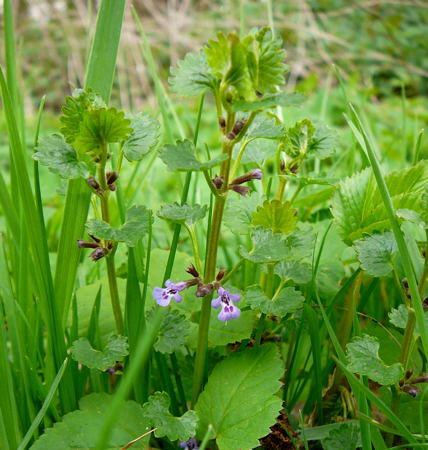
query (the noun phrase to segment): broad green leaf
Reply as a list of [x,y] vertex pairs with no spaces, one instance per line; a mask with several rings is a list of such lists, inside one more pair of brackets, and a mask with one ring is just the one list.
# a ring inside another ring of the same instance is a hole
[[159,125],[158,121],[147,114],[140,113],[133,115],[129,115],[130,125],[132,131],[123,146],[123,151],[126,158],[130,161],[136,161],[140,160],[154,148],[158,142],[159,136]]
[[402,304],[397,307],[399,308],[394,308],[388,313],[389,321],[396,327],[404,329],[406,326],[408,318],[408,311],[405,305]]
[[175,145],[167,145],[160,149],[159,153],[162,160],[171,171],[179,170],[177,171],[196,171],[208,169],[217,165],[218,165],[228,157],[223,154],[207,162],[203,163],[197,159],[195,154],[196,150],[194,145],[191,141],[186,139],[186,140],[177,141]]
[[[162,321],[161,327],[156,341],[154,345],[155,350],[161,353],[166,353],[170,354],[181,348],[185,343],[191,331],[189,323],[185,316],[175,309],[169,309],[166,313]],[[153,315],[155,310],[151,309],[147,315],[147,320],[150,321]]]
[[288,155],[293,158],[300,156],[304,156],[306,158],[313,158],[324,159],[332,155],[337,144],[337,139],[334,133],[326,126],[322,125],[316,128],[314,126],[310,120],[304,119],[293,126],[289,128],[285,140],[285,150]]
[[79,153],[91,153],[98,155],[102,150],[103,145],[110,143],[115,143],[123,141],[133,132],[130,126],[131,121],[126,118],[123,111],[118,111],[114,108],[100,108],[85,112],[78,132],[72,144],[77,149]]
[[[86,449],[95,448],[99,433],[111,404],[113,396],[103,393],[95,393],[81,398],[79,403],[80,409],[67,414],[62,417],[62,421],[47,429],[33,445],[31,450],[59,450]],[[121,448],[129,442],[144,433],[149,428],[149,422],[143,413],[142,406],[133,401],[125,401],[121,408],[121,413],[117,417],[111,431],[107,448]],[[134,444],[135,448],[147,448],[149,436]]]
[[352,342],[346,345],[347,351],[347,355],[349,362],[348,369],[353,372],[365,376],[382,385],[392,385],[397,383],[403,376],[404,371],[401,363],[395,363],[388,366],[379,358],[379,341],[374,337],[367,335],[360,337],[355,337]]
[[125,242],[129,247],[134,247],[141,238],[147,233],[149,225],[149,221],[152,220],[150,211],[144,206],[134,206],[127,211],[127,220],[123,226],[119,229],[113,227],[103,220],[97,219],[90,220],[86,225],[88,234],[92,235],[100,239],[117,242]]
[[169,204],[163,205],[157,214],[161,218],[175,223],[184,224],[190,226],[194,224],[205,217],[207,210],[206,205],[202,206],[198,205],[199,204],[191,205],[186,204],[180,205],[178,203]]
[[[390,223],[380,194],[370,169],[366,169],[339,183],[332,204],[332,210],[339,232],[346,243],[350,244],[357,239],[362,237],[364,233],[371,233],[375,231],[383,231],[390,228]],[[428,179],[428,160],[422,160],[415,166],[397,171],[391,172],[384,177],[395,209],[399,210],[408,209],[424,215],[424,204],[423,195]]]
[[351,423],[345,422],[338,427],[333,429],[329,432],[328,436],[321,441],[322,446],[324,450],[355,450],[359,446],[360,440],[360,432],[359,428],[358,423]]
[[71,354],[75,360],[91,369],[97,369],[103,371],[114,365],[118,361],[123,361],[124,357],[128,355],[128,347],[127,336],[110,335],[102,351],[94,349],[86,338],[81,338],[73,342],[71,349]]
[[382,234],[376,234],[357,240],[354,245],[356,252],[362,268],[370,275],[376,277],[388,276],[393,271],[393,256],[397,253],[398,249],[394,236],[391,232],[386,232]]
[[258,114],[250,125],[245,135],[244,140],[259,138],[279,139],[284,136],[285,132],[283,125],[273,116],[268,114]]
[[253,214],[256,210],[257,206],[261,204],[261,197],[256,193],[252,193],[251,195],[246,197],[242,196],[230,196],[226,204],[224,215],[223,222],[233,233],[240,234],[249,234],[252,228],[251,224]]
[[276,92],[277,86],[285,84],[284,75],[288,67],[284,64],[285,54],[285,50],[282,49],[282,40],[274,37],[270,28],[265,27],[253,33],[254,39],[248,46],[248,54],[247,58],[248,68],[253,87],[256,92],[263,94]]
[[93,109],[102,108],[106,106],[102,99],[90,89],[82,90],[84,89],[75,89],[72,96],[67,96],[65,100],[65,104],[62,108],[62,115],[59,119],[63,126],[60,130],[65,137],[67,143],[73,143],[80,130],[81,123],[86,112]]
[[253,215],[252,223],[256,226],[261,226],[265,229],[269,229],[276,233],[288,234],[294,230],[297,222],[296,209],[292,207],[290,201],[283,202],[274,199],[270,201],[265,200],[262,207],[258,206],[255,213]]
[[[398,219],[402,221],[406,221],[425,227],[426,224],[419,213],[410,209],[400,209],[395,212]],[[422,203],[421,207],[424,207],[424,204]]]
[[252,111],[263,110],[267,108],[273,108],[277,106],[287,107],[292,106],[300,106],[306,99],[305,95],[293,93],[280,92],[278,93],[265,95],[256,101],[252,102],[248,102],[243,100],[238,101],[234,103],[233,108],[234,111]]
[[309,282],[312,278],[312,269],[311,264],[300,259],[292,260],[288,260],[280,261],[275,267],[275,273],[283,279],[287,280],[289,279],[299,284],[305,284]]
[[40,141],[32,158],[49,167],[49,169],[53,172],[64,178],[71,179],[82,177],[87,178],[90,172],[87,164],[83,161],[79,161],[77,155],[76,150],[69,144],[65,142],[64,137],[58,134],[54,134],[40,140]]
[[196,412],[191,410],[187,411],[180,417],[176,417],[171,414],[169,410],[170,404],[170,399],[167,393],[163,392],[156,392],[150,396],[148,402],[143,405],[142,409],[143,415],[150,424],[151,427],[157,429],[154,433],[156,437],[162,437],[167,436],[172,442],[177,440],[184,441],[195,435],[198,419]]
[[270,230],[265,230],[261,228],[257,228],[252,234],[253,249],[248,253],[242,246],[240,249],[241,256],[255,263],[274,263],[287,258],[288,251],[284,241],[284,237],[279,234],[275,234]]
[[198,53],[190,53],[186,54],[183,60],[179,60],[176,68],[171,68],[171,75],[169,80],[172,90],[178,94],[185,96],[192,96],[202,94],[208,90],[213,88],[218,84],[218,80],[210,75],[210,68],[207,61],[206,53],[203,50]]
[[282,399],[275,395],[280,387],[279,379],[283,374],[283,367],[276,346],[272,344],[266,344],[235,353],[216,365],[209,378],[204,390],[201,394],[195,408],[200,421],[198,436],[204,436],[209,424],[213,427],[213,435],[220,450],[231,450],[250,449],[259,445],[258,439],[269,433],[269,426],[273,425],[282,405]]
[[302,294],[293,287],[287,287],[282,290],[278,297],[274,300],[267,297],[259,286],[252,286],[248,288],[245,296],[246,302],[252,309],[259,311],[265,314],[272,314],[279,317],[284,317],[284,316],[295,312],[302,307],[305,299]]

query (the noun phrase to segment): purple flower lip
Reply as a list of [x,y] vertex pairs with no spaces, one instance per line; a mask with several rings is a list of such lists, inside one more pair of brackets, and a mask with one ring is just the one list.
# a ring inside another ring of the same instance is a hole
[[157,303],[161,306],[165,307],[169,305],[172,298],[179,304],[182,300],[182,296],[178,293],[180,292],[188,287],[188,283],[186,282],[173,283],[170,279],[165,282],[165,288],[155,287],[153,291],[153,296]]
[[233,294],[222,287],[219,287],[218,291],[219,297],[213,299],[211,303],[212,307],[216,309],[221,306],[221,310],[217,317],[221,321],[226,322],[230,320],[237,319],[240,315],[242,311],[233,304],[241,301],[241,296],[238,294]]

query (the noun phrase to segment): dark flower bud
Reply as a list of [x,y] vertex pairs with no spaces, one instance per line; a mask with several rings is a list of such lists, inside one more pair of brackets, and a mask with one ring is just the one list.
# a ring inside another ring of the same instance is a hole
[[93,240],[98,243],[102,242],[99,240],[101,239],[99,239],[93,235],[89,235],[91,238]]
[[263,93],[259,92],[261,91],[256,90],[255,93],[258,98],[262,98],[263,97]]
[[294,174],[296,174],[298,172],[299,166],[296,162],[295,164],[293,164],[290,168],[290,172]]
[[93,189],[96,191],[98,191],[100,189],[100,185],[99,184],[95,178],[91,176],[87,180],[88,185]]
[[422,255],[425,259],[426,255],[426,248],[423,248],[422,251]]
[[210,284],[206,285],[200,284],[195,294],[197,298],[198,297],[204,297],[208,295],[212,292],[213,288],[213,284]]
[[246,122],[245,120],[238,120],[234,125],[232,131],[227,134],[227,138],[230,140],[233,140],[240,132],[243,128],[245,126]]
[[424,310],[428,309],[428,297],[426,297],[422,302],[423,308]]
[[94,242],[89,242],[79,239],[77,242],[78,248],[98,248],[98,243]]
[[118,174],[116,171],[108,171],[106,174],[106,181],[108,185],[112,184],[116,181],[117,181],[119,175]]
[[405,382],[402,378],[399,382],[399,384],[400,388],[404,386]]
[[221,189],[222,186],[224,182],[223,178],[219,176],[216,176],[212,181],[214,185],[217,189]]
[[286,167],[285,162],[282,160],[281,159],[280,166],[280,172],[284,172]]
[[404,288],[408,289],[409,287],[408,281],[406,277],[402,279],[402,283],[404,287]]
[[412,369],[408,369],[405,374],[405,379],[406,379],[410,378],[413,374],[413,370]]
[[426,375],[422,375],[409,380],[409,383],[413,384],[424,383],[428,383],[428,374],[424,374]]
[[220,116],[219,118],[218,116],[218,122],[220,127],[223,129],[226,127],[226,122],[224,118],[225,117]]
[[216,277],[217,282],[218,281],[221,281],[223,278],[226,272],[226,269],[220,269]]
[[245,174],[238,177],[231,182],[232,185],[238,185],[253,180],[261,180],[262,178],[262,173],[261,169],[255,169]]
[[193,264],[191,264],[186,270],[186,272],[193,276],[193,277],[198,278],[200,276]]
[[109,184],[108,187],[110,191],[115,191],[117,190],[117,186],[114,184]]
[[231,189],[239,194],[243,196],[245,196],[247,195],[249,191],[249,187],[240,185],[231,185],[230,188]]
[[419,390],[416,386],[410,385],[406,385],[402,387],[402,391],[405,392],[414,398],[418,395],[419,391]]
[[97,261],[105,256],[108,252],[108,250],[104,248],[96,248],[90,255],[90,257],[94,262]]

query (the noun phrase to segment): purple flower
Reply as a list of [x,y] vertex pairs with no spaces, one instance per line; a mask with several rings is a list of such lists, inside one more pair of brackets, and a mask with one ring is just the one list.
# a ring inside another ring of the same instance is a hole
[[170,280],[165,281],[165,288],[155,287],[153,291],[153,295],[157,303],[161,306],[167,307],[169,304],[172,298],[178,303],[182,301],[182,297],[179,293],[187,287],[187,283],[185,282],[174,283]]
[[187,441],[181,441],[179,445],[180,445],[180,448],[187,450],[198,450],[199,448],[197,440],[195,438],[191,438]]
[[260,169],[254,169],[251,173],[251,178],[254,179],[261,180],[262,178],[262,170]]
[[241,300],[241,296],[238,294],[233,294],[222,287],[221,286],[218,290],[219,297],[213,299],[211,303],[212,307],[216,309],[221,306],[221,310],[217,318],[221,321],[226,322],[232,319],[235,319],[239,317],[241,312],[233,303],[239,302]]

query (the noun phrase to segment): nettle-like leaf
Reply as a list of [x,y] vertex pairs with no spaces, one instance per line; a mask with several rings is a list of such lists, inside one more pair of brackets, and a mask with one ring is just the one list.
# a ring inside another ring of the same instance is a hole
[[133,130],[130,127],[131,121],[125,115],[123,111],[119,111],[115,108],[101,108],[87,111],[83,115],[83,120],[81,121],[79,130],[72,144],[81,153],[92,153],[97,154],[101,150],[103,145],[110,143],[116,143],[126,140]]
[[275,267],[275,273],[283,279],[286,280],[291,280],[298,284],[305,284],[309,282],[312,278],[312,269],[311,264],[300,259],[295,260],[291,259],[289,260],[280,261]]
[[[95,448],[99,436],[99,432],[103,425],[107,414],[110,408],[113,396],[103,393],[94,393],[80,399],[79,404],[80,409],[64,415],[61,422],[57,422],[53,427],[47,429],[32,446],[31,450],[59,450],[86,449]],[[120,413],[116,418],[111,430],[109,439],[106,448],[121,448],[147,430],[150,424],[143,412],[142,406],[133,401],[125,401],[121,406]],[[137,448],[147,448],[149,435],[132,445]]]
[[277,106],[287,107],[294,106],[299,106],[307,99],[304,95],[295,93],[277,92],[279,93],[265,95],[255,101],[249,102],[244,100],[240,100],[234,103],[232,108],[234,112],[242,111],[249,112],[251,111],[264,110],[268,108],[273,108]]
[[84,89],[75,89],[72,96],[67,96],[65,100],[65,104],[62,108],[62,113],[60,120],[63,126],[60,130],[65,137],[67,143],[73,143],[80,130],[81,123],[86,112],[92,109],[103,108],[106,106],[102,99],[90,89],[82,90]]
[[322,439],[321,443],[324,450],[354,450],[360,446],[360,428],[358,423],[350,422],[345,422],[336,427],[331,429],[327,437]]
[[204,163],[200,162],[196,157],[196,150],[194,145],[191,141],[186,139],[187,140],[178,140],[175,145],[166,145],[159,151],[160,157],[171,171],[194,171],[205,170],[218,165],[227,158],[227,155],[223,154]]
[[216,365],[209,378],[204,390],[201,394],[195,408],[198,414],[200,422],[198,435],[203,437],[209,424],[213,427],[213,435],[220,450],[236,450],[257,447],[259,438],[269,433],[269,427],[274,423],[282,404],[281,399],[275,394],[280,387],[279,379],[282,375],[282,364],[276,346],[272,344],[266,344],[235,353]]
[[78,156],[76,150],[69,144],[65,141],[63,136],[58,134],[54,134],[40,140],[32,159],[38,160],[43,165],[48,166],[50,170],[63,178],[69,179],[73,179],[81,177],[86,178],[88,177],[90,172],[88,164],[86,162],[78,160]]
[[156,392],[150,396],[148,402],[143,405],[142,409],[143,415],[150,424],[151,427],[157,429],[154,433],[156,437],[163,437],[165,436],[172,441],[180,440],[181,441],[185,441],[194,436],[196,432],[198,418],[195,411],[191,410],[187,411],[180,417],[176,417],[171,414],[169,410],[170,404],[170,398],[166,392]]
[[[154,345],[155,350],[164,353],[170,354],[181,348],[185,343],[191,331],[190,327],[185,315],[181,314],[178,310],[169,309],[163,318],[158,336]],[[150,321],[153,315],[155,310],[153,309],[147,313],[147,320]]]
[[113,227],[103,220],[97,219],[93,219],[86,223],[87,233],[101,239],[116,242],[125,242],[129,247],[134,247],[137,243],[148,231],[149,225],[152,220],[151,213],[146,207],[141,205],[142,206],[134,206],[127,211],[127,220],[123,226],[119,229]]
[[[378,188],[370,169],[366,169],[340,182],[333,197],[332,210],[339,232],[344,241],[349,244],[362,237],[365,233],[380,232],[390,228],[390,223]],[[423,197],[428,181],[428,160],[422,160],[415,166],[397,171],[391,172],[384,177],[394,206],[396,210],[409,209],[424,215],[424,202]]]
[[261,226],[265,229],[269,229],[276,233],[288,234],[294,230],[297,222],[296,209],[292,207],[290,201],[283,202],[275,199],[271,201],[265,200],[262,207],[258,206],[253,216],[252,224],[256,226]]
[[283,289],[277,298],[273,300],[267,297],[259,286],[250,286],[247,290],[245,297],[247,303],[251,308],[251,309],[259,311],[265,314],[272,314],[279,317],[283,317],[288,314],[292,314],[302,307],[305,300],[302,294],[293,287],[287,287]]
[[127,336],[110,335],[102,351],[94,349],[86,338],[81,338],[73,342],[71,349],[72,358],[91,369],[97,369],[103,371],[114,365],[118,361],[122,361],[129,354],[128,347]]
[[241,256],[255,263],[274,263],[286,258],[288,253],[288,250],[284,241],[284,237],[279,234],[274,234],[271,230],[267,230],[260,228],[254,230],[252,234],[253,249],[248,253],[244,248],[240,247],[240,252]]
[[227,201],[224,215],[223,222],[233,233],[240,234],[249,234],[252,228],[252,218],[253,214],[256,210],[257,206],[261,204],[261,198],[257,193],[253,193],[249,196],[231,196]]
[[333,154],[337,143],[337,138],[333,131],[326,126],[322,125],[316,128],[314,126],[310,120],[304,119],[293,126],[289,128],[284,142],[285,146],[284,148],[287,154],[291,157],[303,156],[306,158],[312,158],[325,159]]
[[355,337],[352,342],[346,344],[347,352],[347,356],[349,361],[348,368],[352,372],[367,376],[374,381],[382,385],[392,385],[397,383],[403,376],[404,370],[401,363],[396,363],[388,366],[379,358],[379,349],[380,345],[378,340],[374,337],[367,335],[360,337]]
[[176,203],[163,205],[156,215],[165,220],[189,226],[191,226],[197,222],[205,217],[207,210],[207,205],[201,206],[197,204],[193,205],[184,204],[180,206],[178,203]]
[[376,277],[388,276],[393,271],[393,258],[397,252],[398,248],[393,234],[389,231],[384,233],[365,237],[356,241],[354,245],[356,252],[362,268],[370,275]]
[[[394,325],[399,328],[405,329],[407,324],[408,316],[408,311],[405,305],[400,304],[397,309],[392,309],[388,315],[390,322]],[[424,319],[425,327],[428,328],[428,311],[424,311]],[[414,332],[419,333],[419,328],[417,324]]]
[[179,60],[176,68],[171,68],[171,75],[168,81],[170,83],[172,90],[178,94],[185,96],[191,96],[203,94],[209,89],[214,89],[218,83],[218,80],[210,74],[210,69],[205,51],[202,50],[198,53],[190,53],[186,54],[183,60]]
[[158,121],[147,114],[140,113],[138,114],[130,115],[127,117],[130,121],[130,127],[133,129],[128,138],[124,143],[123,150],[125,157],[130,161],[136,161],[140,160],[152,150],[157,145],[159,137],[159,125]]

